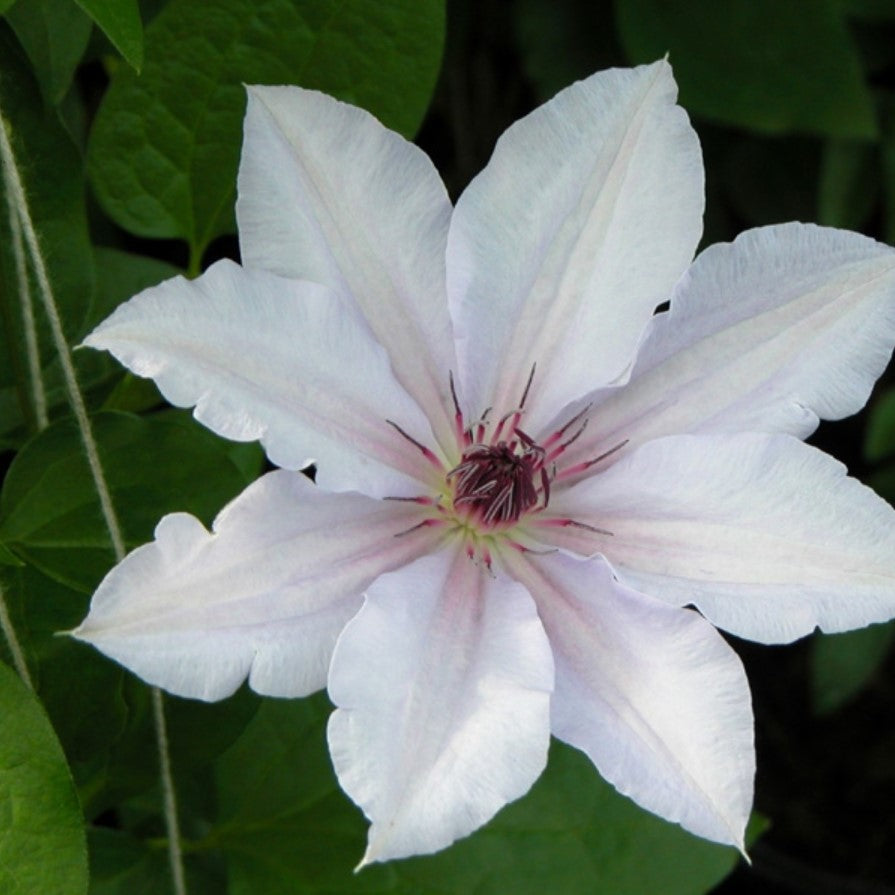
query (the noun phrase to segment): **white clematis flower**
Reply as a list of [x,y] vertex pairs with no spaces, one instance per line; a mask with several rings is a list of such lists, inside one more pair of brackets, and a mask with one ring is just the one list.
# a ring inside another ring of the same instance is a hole
[[[158,687],[207,701],[226,697],[246,678],[258,693],[297,698],[326,686],[336,707],[327,734],[339,782],[372,822],[364,863],[434,851],[469,833],[528,790],[544,767],[550,733],[584,751],[607,780],[642,806],[704,837],[741,848],[752,799],[754,756],[750,694],[740,661],[713,626],[766,643],[789,641],[815,630],[840,631],[895,616],[895,513],[834,460],[801,442],[823,418],[838,419],[862,408],[895,342],[895,251],[857,234],[799,224],[760,228],[691,259],[701,232],[703,180],[700,150],[665,61],[649,66],[601,73],[570,87],[507,131],[454,210],[428,157],[363,111],[318,93],[291,87],[254,87],[249,92],[237,211],[244,266],[220,261],[194,282],[177,277],[125,303],[85,340],[157,382],[165,397],[226,438],[261,441],[279,470],[263,476],[219,514],[211,533],[186,513],[164,517],[153,542],[134,551],[105,577],[77,634]],[[317,486],[294,471],[317,463]]]

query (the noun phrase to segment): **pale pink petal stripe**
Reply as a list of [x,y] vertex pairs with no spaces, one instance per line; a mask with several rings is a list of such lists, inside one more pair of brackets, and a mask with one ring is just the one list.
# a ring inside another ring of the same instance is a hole
[[601,559],[585,561],[558,554],[542,557],[528,557],[513,553],[506,558],[508,567],[533,595],[553,650],[556,667],[556,688],[552,703],[552,733],[587,753],[606,780],[643,807],[703,837],[744,849],[744,829],[751,809],[755,763],[750,693],[741,661],[709,622],[693,611],[676,608],[633,591],[615,580],[608,565]]
[[377,580],[369,589],[364,607],[339,638],[330,671],[329,695],[338,707],[329,724],[330,751],[341,786],[372,820],[364,863],[435,851],[480,827],[508,802],[525,794],[544,767],[549,739],[549,696],[553,682],[553,665],[547,641],[530,597],[521,586],[505,578],[492,578],[484,567],[471,561],[458,545]]
[[427,410],[443,447],[447,448],[452,433],[448,388],[448,372],[457,370],[445,292],[444,256],[451,204],[435,167],[420,149],[381,125],[370,113],[318,92],[294,87],[249,87],[236,207],[243,263],[290,277],[313,280],[351,296],[378,342],[386,348],[398,382]]
[[385,351],[376,343],[352,306],[324,286],[239,267],[230,261],[220,261],[194,281],[178,277],[143,292],[120,307],[85,339],[85,345],[108,350],[138,375],[154,378],[165,397],[179,407],[195,406],[194,416],[221,436],[240,441],[259,439],[274,464],[295,469],[318,463],[317,482],[333,490],[357,490],[377,497],[419,494],[420,482],[431,485],[440,482],[435,466],[387,422],[391,420],[421,442],[433,443],[427,418],[394,378]]
[[[591,396],[590,427],[565,457],[569,465],[592,458],[626,439],[625,452],[652,438],[688,432],[737,431],[783,432],[806,438],[816,427],[819,419],[838,419],[859,411],[890,358],[895,337],[895,250],[860,235],[830,228],[794,223],[746,231],[730,244],[714,245],[701,254],[671,298],[671,311],[654,317],[628,385]],[[571,408],[558,418],[567,418],[575,412]]]
[[320,490],[299,472],[275,471],[256,481],[220,513],[210,534],[195,517],[182,513],[164,516],[156,530],[156,540],[133,551],[108,574],[93,597],[88,617],[74,633],[152,684],[179,695],[208,700],[224,698],[248,678],[253,689],[268,695],[298,697],[322,688],[337,635],[361,606],[363,590],[381,573],[399,567],[435,547],[436,536],[427,528],[401,535],[417,523],[419,510],[414,504],[373,500],[358,494],[330,494]]
[[703,174],[699,143],[685,112],[675,104],[677,89],[667,61],[634,69],[605,71],[575,84],[509,128],[498,142],[491,160],[460,197],[450,227],[447,259],[448,293],[458,344],[461,385],[468,415],[475,416],[491,404],[498,415],[512,410],[519,400],[533,363],[538,366],[527,405],[526,428],[537,430],[566,403],[627,373],[642,333],[656,306],[669,298],[672,287],[691,261],[702,230]]
[[547,542],[587,555],[603,553],[622,580],[638,589],[677,605],[694,604],[713,623],[740,636],[763,642],[787,642],[818,629],[834,633],[895,617],[895,511],[871,490],[848,476],[838,461],[790,436],[746,433],[735,435],[676,436],[649,442],[605,471],[556,496],[549,513],[605,530],[605,535],[572,525],[564,526],[545,518],[538,523],[538,533]]

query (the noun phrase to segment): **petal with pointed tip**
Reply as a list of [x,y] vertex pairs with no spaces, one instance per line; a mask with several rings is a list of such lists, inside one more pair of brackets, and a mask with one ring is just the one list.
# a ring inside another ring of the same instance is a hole
[[700,254],[673,294],[670,311],[654,317],[627,386],[596,397],[593,416],[600,424],[591,427],[567,454],[568,465],[598,455],[626,438],[628,450],[648,439],[687,432],[736,431],[783,432],[806,438],[815,428],[819,419],[839,419],[859,411],[888,362],[895,339],[895,251],[860,234],[797,223],[748,230],[731,243],[714,245]]
[[561,406],[624,374],[633,360],[638,341],[656,306],[665,300],[691,260],[701,233],[703,174],[699,143],[684,111],[675,104],[677,89],[668,64],[662,61],[651,66],[602,72],[575,84],[509,128],[499,140],[489,165],[476,177],[458,201],[448,237],[448,293],[458,344],[462,389],[472,415],[492,404],[503,412],[518,403],[532,364],[538,365],[527,411],[527,427],[538,429]]
[[508,560],[511,571],[533,595],[553,650],[556,667],[556,687],[552,702],[552,733],[585,752],[608,781],[643,807],[703,837],[744,849],[744,829],[751,809],[755,765],[750,691],[741,661],[710,623],[691,610],[681,609],[640,594],[618,582],[602,558],[586,561],[562,555],[531,558],[514,553]]
[[156,540],[133,551],[108,574],[93,597],[89,615],[73,635],[88,642],[152,684],[182,696],[210,700],[222,699],[237,689],[247,675],[254,690],[267,695],[297,697],[324,687],[329,660],[339,632],[361,606],[363,589],[381,573],[410,561],[433,547],[433,535],[423,529],[395,538],[415,524],[419,509],[415,505],[374,500],[358,494],[329,494],[320,490],[301,474],[279,470],[264,476],[250,486],[220,513],[210,534],[195,517],[182,513],[165,516],[156,529]]
[[294,87],[249,87],[236,207],[243,263],[285,276],[311,280],[351,295],[377,340],[387,349],[397,379],[432,415],[439,439],[450,439],[451,431],[447,388],[449,370],[457,370],[444,287],[444,255],[451,205],[438,173],[424,152],[384,126],[365,111],[318,92]]
[[836,633],[895,617],[895,511],[883,500],[848,474],[842,463],[790,436],[745,433],[670,437],[647,443],[606,470],[557,495],[550,512],[612,532],[606,536],[575,526],[551,526],[547,521],[538,529],[547,541],[582,554],[605,554],[623,582],[676,605],[693,604],[715,624],[739,636],[767,643],[788,642],[816,629]]
[[219,435],[241,441],[260,439],[273,463],[294,470],[318,462],[318,483],[334,490],[356,490],[375,496],[413,495],[420,489],[410,479],[432,482],[433,464],[388,424],[389,418],[425,441],[430,427],[421,410],[394,379],[387,358],[350,305],[324,286],[239,267],[230,261],[220,261],[194,281],[178,277],[151,288],[122,305],[84,340],[87,346],[107,350],[138,375],[154,378],[165,397],[178,407],[195,405],[194,416]]
[[363,864],[441,849],[487,822],[504,804],[525,794],[545,766],[549,737],[549,698],[554,675],[550,650],[530,597],[521,586],[507,579],[493,578],[460,549],[442,551],[377,580],[370,588],[363,608],[342,633],[334,653],[328,691],[338,710],[331,716],[328,733],[331,753],[340,784],[372,821]]

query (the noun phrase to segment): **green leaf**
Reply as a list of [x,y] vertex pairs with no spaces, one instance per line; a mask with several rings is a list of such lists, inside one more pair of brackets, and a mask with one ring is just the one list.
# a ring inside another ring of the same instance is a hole
[[105,247],[97,247],[95,251],[97,278],[97,293],[90,317],[89,328],[99,323],[115,310],[118,305],[143,290],[182,273],[182,270],[169,263],[145,256]]
[[146,29],[146,63],[141,76],[122,68],[114,76],[95,121],[89,149],[89,172],[100,202],[111,217],[124,228],[141,236],[182,238],[190,245],[194,270],[206,246],[216,236],[234,229],[233,204],[245,99],[243,83],[287,83],[320,89],[367,108],[388,125],[409,135],[421,124],[437,75],[443,35],[443,0],[391,0],[374,3],[361,0],[221,0],[212,7],[184,0],[172,0]]
[[78,4],[102,30],[111,42],[124,58],[138,73],[141,69],[143,62],[143,29],[137,0],[77,0]]
[[812,701],[815,713],[826,714],[834,711],[856,695],[868,684],[886,657],[895,636],[895,623],[872,625],[862,629],[834,635],[817,634],[813,640],[813,650],[811,658],[811,681]]
[[[149,686],[127,673],[120,693],[126,712],[126,720],[121,732],[97,766],[84,768],[82,793],[86,816],[92,817],[119,804],[124,799],[153,790],[158,786],[158,757]],[[184,790],[194,779],[197,771],[206,767],[236,740],[257,711],[260,700],[246,686],[227,699],[212,704],[182,699],[166,694],[164,700],[170,755],[177,790]],[[186,823],[194,807],[183,799],[181,806],[181,819]],[[152,802],[152,812],[160,813],[161,801]]]
[[147,843],[125,833],[105,828],[92,828],[89,833],[91,876],[90,895],[154,895],[171,891],[170,873],[163,850],[150,848]]
[[121,735],[125,720],[125,708],[121,693],[122,671],[91,648],[59,633],[73,628],[83,619],[87,609],[87,596],[63,586],[29,567],[4,575],[4,586],[13,626],[25,654],[35,687],[79,783],[84,780],[76,763],[91,761],[105,750]]
[[[11,127],[13,148],[19,165],[65,333],[70,340],[79,339],[90,314],[95,288],[93,252],[89,239],[85,206],[83,161],[53,112],[45,111],[27,62],[9,31],[0,24],[0,104]],[[21,310],[5,194],[0,180],[0,433],[22,439],[27,421],[33,422],[30,392],[27,387]],[[46,321],[32,277],[32,304],[37,325],[43,377],[50,409],[66,405],[61,375]],[[84,383],[92,382],[91,372],[78,362],[78,371]]]
[[45,895],[56,892],[76,895],[87,892],[87,862],[83,825],[77,799],[62,751],[47,718],[36,699],[8,667],[0,665],[0,771],[0,888],[6,895]]
[[688,111],[721,122],[771,133],[804,132],[844,138],[870,138],[877,134],[871,95],[863,80],[860,63],[835,0],[793,0],[784,4],[774,0],[692,0],[686,3],[669,3],[662,0],[615,0],[620,37],[630,58],[636,62],[652,61],[668,53],[681,89],[681,102]]
[[[123,832],[109,829],[95,828],[89,831],[88,841],[90,850],[91,882],[89,895],[165,895],[173,891],[166,849]],[[185,858],[186,889],[189,895],[220,895],[227,890],[219,868],[206,861],[199,864],[194,856],[187,854]],[[260,891],[257,895],[266,895]]]
[[21,560],[12,553],[4,544],[0,543],[0,565],[15,566],[20,566],[24,565]]
[[437,855],[372,866],[355,875],[352,871],[363,851],[366,825],[360,813],[337,787],[325,746],[326,699],[319,696],[301,701],[266,701],[243,735],[217,763],[221,816],[204,846],[224,849],[229,869],[229,895],[290,895],[297,891],[340,895],[352,893],[394,893],[398,895],[449,895],[469,891],[481,895],[543,895],[546,891],[574,895],[610,892],[614,895],[642,895],[646,892],[681,895],[705,891],[727,874],[737,860],[735,851],[699,840],[637,808],[604,783],[585,756],[554,741],[547,770],[528,795],[503,810],[488,826]]
[[[74,421],[67,419],[54,424],[27,443],[12,463],[0,494],[0,538],[21,556],[58,581],[85,592],[92,591],[114,560],[92,478]],[[181,421],[146,419],[118,413],[100,413],[93,418],[94,434],[127,545],[134,546],[150,540],[155,525],[164,513],[177,510],[190,512],[207,521],[247,483],[227,454],[225,443],[186,418]]]
[[70,0],[19,0],[6,11],[6,17],[31,61],[45,99],[51,105],[58,104],[69,90],[76,69],[87,47],[92,27],[90,19]]
[[867,418],[864,445],[864,455],[867,461],[876,463],[891,455],[895,454],[895,388],[891,388],[875,397],[871,404]]

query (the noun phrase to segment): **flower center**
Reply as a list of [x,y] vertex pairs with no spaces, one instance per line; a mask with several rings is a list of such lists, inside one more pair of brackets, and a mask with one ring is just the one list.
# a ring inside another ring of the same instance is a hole
[[[444,479],[436,494],[386,499],[415,502],[424,508],[424,518],[415,525],[396,533],[397,538],[433,526],[461,534],[467,540],[467,554],[474,559],[479,558],[491,569],[493,547],[500,541],[520,550],[531,549],[524,544],[531,534],[515,528],[524,516],[540,513],[548,507],[552,482],[557,482],[582,473],[614,454],[628,442],[623,441],[591,460],[563,466],[562,459],[566,451],[582,434],[587,424],[587,405],[558,429],[537,442],[519,427],[535,371],[533,366],[518,407],[498,419],[489,419],[490,407],[477,420],[467,425],[450,376],[450,387],[455,413],[455,428],[460,457],[459,463],[451,469],[432,451],[391,420],[386,420],[403,438],[421,452]],[[574,526],[605,535],[611,532],[568,518],[543,516],[536,524],[549,527]]]
[[517,439],[489,444],[475,443],[463,450],[461,462],[446,475],[447,481],[453,488],[453,506],[456,511],[465,509],[468,518],[488,527],[512,525],[542,500],[545,507],[549,498],[549,478],[545,463],[546,451],[516,428]]

